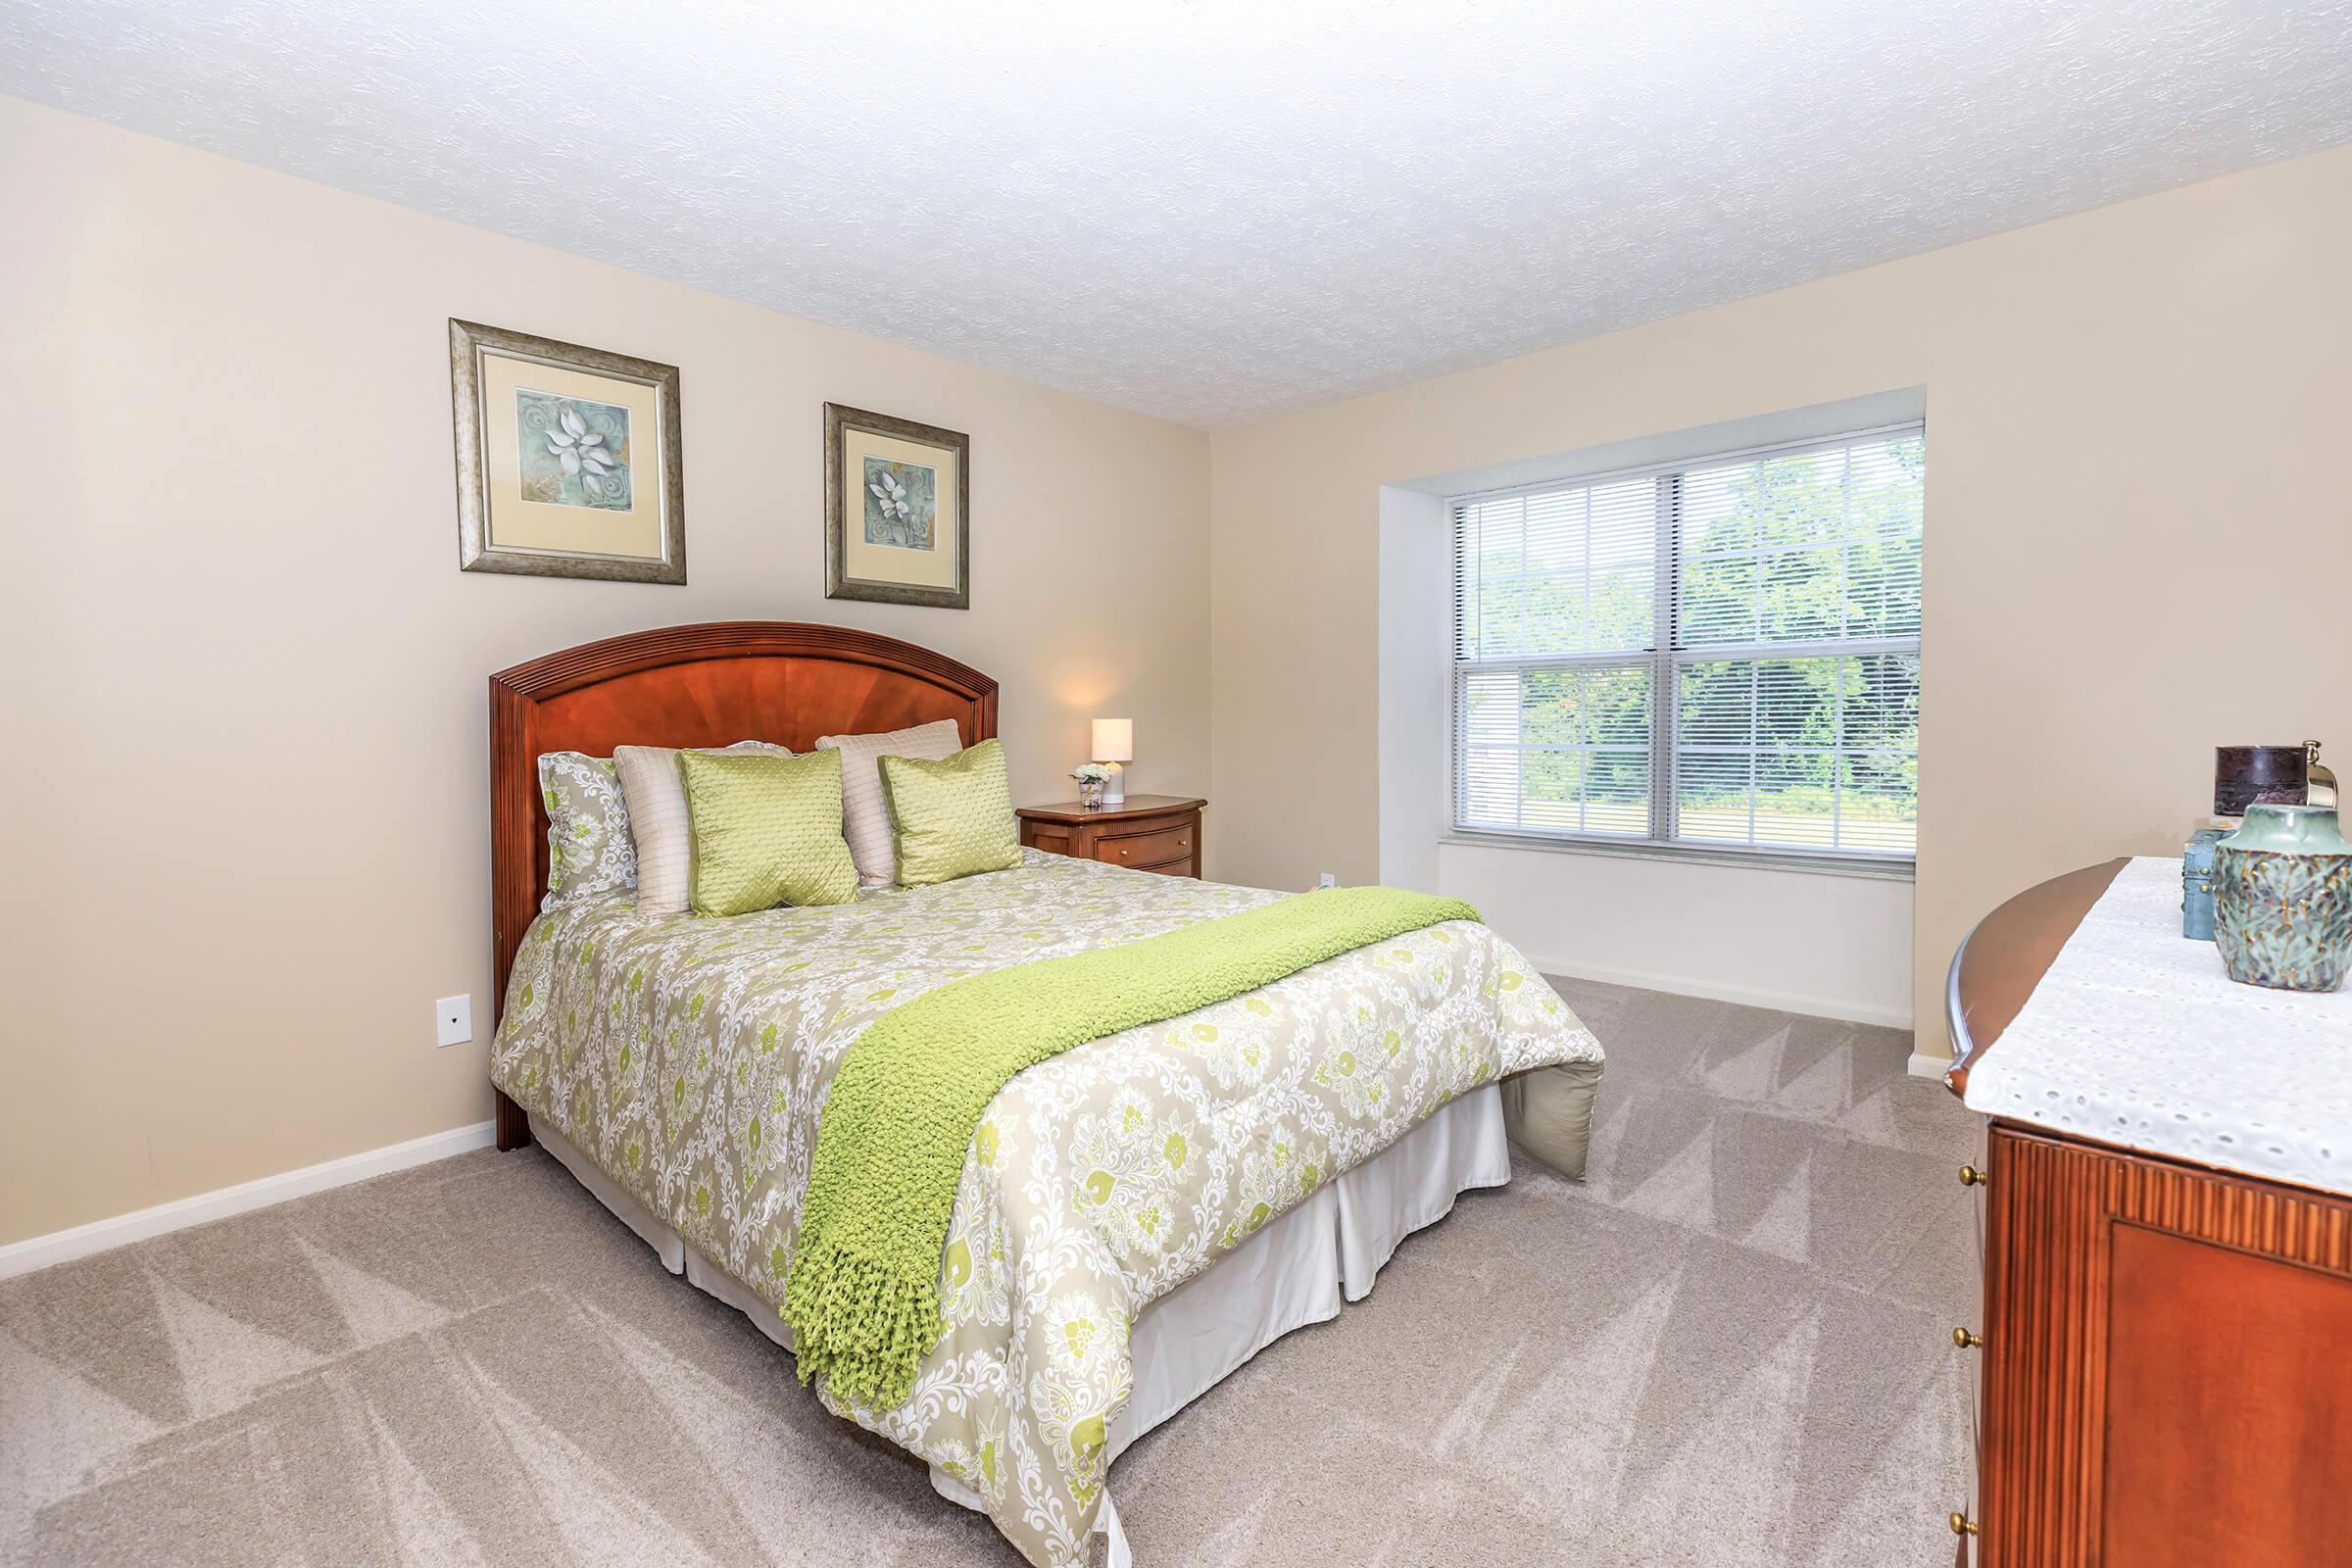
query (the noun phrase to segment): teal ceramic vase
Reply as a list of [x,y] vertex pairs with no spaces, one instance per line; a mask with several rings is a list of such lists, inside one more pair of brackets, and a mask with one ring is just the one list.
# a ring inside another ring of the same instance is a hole
[[2216,848],[2213,877],[2216,938],[2230,979],[2245,983],[2292,991],[2330,992],[2341,986],[2352,957],[2352,846],[2342,836],[2334,808],[2255,804],[2245,808],[2243,826]]

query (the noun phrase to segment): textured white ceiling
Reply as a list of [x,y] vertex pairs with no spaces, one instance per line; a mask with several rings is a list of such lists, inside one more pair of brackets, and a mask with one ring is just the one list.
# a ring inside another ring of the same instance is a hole
[[668,5],[641,0],[0,0],[0,90],[1203,427],[1219,428],[1837,272],[2352,139],[2352,0],[1597,0],[1593,4],[1348,0],[872,0],[866,4]]

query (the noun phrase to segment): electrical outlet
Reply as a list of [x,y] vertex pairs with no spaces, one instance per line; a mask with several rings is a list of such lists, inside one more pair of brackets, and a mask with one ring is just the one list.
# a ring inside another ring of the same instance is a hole
[[437,1045],[443,1048],[469,1042],[472,1038],[471,998],[467,995],[440,999],[435,1003]]
[[1337,884],[1335,874],[1328,872],[1319,873],[1318,890],[1335,888]]

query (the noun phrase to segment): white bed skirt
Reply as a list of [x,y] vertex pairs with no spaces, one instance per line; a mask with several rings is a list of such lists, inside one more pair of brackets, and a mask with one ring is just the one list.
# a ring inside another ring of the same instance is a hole
[[[1510,1171],[1499,1091],[1491,1084],[1455,1101],[1371,1160],[1342,1175],[1200,1275],[1147,1307],[1131,1328],[1134,1391],[1105,1436],[1110,1460],[1283,1335],[1335,1317],[1345,1300],[1360,1300],[1405,1236],[1446,1215],[1461,1191],[1505,1185]],[[655,1250],[669,1270],[742,1312],[772,1340],[790,1349],[789,1327],[775,1309],[710,1261],[533,1113],[531,1134],[600,1200]],[[1099,1520],[1112,1568],[1127,1568],[1132,1558],[1107,1492]],[[967,1508],[981,1508],[979,1495],[934,1466],[930,1481],[939,1494]]]

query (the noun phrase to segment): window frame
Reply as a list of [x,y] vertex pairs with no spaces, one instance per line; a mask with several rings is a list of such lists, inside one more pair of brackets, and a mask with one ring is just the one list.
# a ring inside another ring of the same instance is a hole
[[[1455,494],[1444,501],[1454,592],[1447,628],[1449,745],[1446,842],[1628,858],[1750,865],[1766,868],[1907,880],[1916,874],[1916,843],[1913,853],[1723,843],[1677,838],[1675,747],[1682,664],[1892,655],[1922,660],[1924,692],[1924,630],[1911,636],[1675,646],[1675,621],[1684,564],[1675,544],[1680,486],[1688,472],[1747,461],[1790,456],[1927,432],[1923,416],[1815,437],[1772,442],[1629,466],[1561,474],[1542,480]],[[1469,507],[1641,479],[1656,482],[1650,647],[1592,654],[1473,659],[1461,655],[1462,515]],[[1469,760],[1464,708],[1465,676],[1477,670],[1572,670],[1581,668],[1645,668],[1650,682],[1648,835],[1603,834],[1557,828],[1464,823]]]

